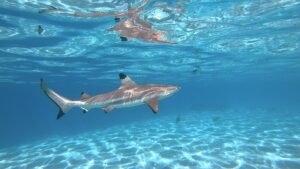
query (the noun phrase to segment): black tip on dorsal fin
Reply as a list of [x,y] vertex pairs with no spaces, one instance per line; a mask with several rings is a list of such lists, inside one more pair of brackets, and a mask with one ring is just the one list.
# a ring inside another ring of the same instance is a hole
[[119,22],[120,22],[120,18],[119,17],[115,17],[114,19],[116,23]]
[[126,37],[120,37],[121,41],[128,41],[128,38]]
[[128,76],[126,74],[122,73],[121,74],[120,72],[119,77],[121,80],[126,78]]
[[120,73],[119,76],[121,83],[120,88],[127,87],[134,87],[136,84],[130,77],[123,73]]

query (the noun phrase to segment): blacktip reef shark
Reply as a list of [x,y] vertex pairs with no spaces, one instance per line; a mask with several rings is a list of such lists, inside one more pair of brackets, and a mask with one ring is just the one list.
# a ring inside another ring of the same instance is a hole
[[57,117],[59,119],[67,112],[72,108],[76,107],[80,107],[83,111],[85,113],[91,109],[96,108],[102,108],[106,114],[116,108],[130,107],[139,105],[143,104],[147,104],[155,114],[158,112],[158,100],[170,96],[178,91],[181,88],[177,86],[160,85],[156,84],[151,84],[141,85],[137,84],[129,77],[125,73],[120,73],[119,76],[121,82],[121,86],[117,90],[104,94],[94,96],[90,96],[86,93],[82,91],[80,100],[72,100],[62,96],[57,93],[51,89],[47,87],[47,86],[43,79],[41,79],[40,85],[45,94],[59,107],[59,111]]

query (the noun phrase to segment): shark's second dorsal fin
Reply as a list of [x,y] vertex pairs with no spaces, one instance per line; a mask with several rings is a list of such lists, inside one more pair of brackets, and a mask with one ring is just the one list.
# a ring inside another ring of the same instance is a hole
[[131,79],[131,78],[126,75],[127,74],[121,73],[120,72],[119,77],[121,81],[121,85],[120,88],[128,87],[132,87],[136,86],[136,83],[132,80]]
[[89,99],[91,96],[84,92],[81,92],[81,95],[80,100],[82,100]]

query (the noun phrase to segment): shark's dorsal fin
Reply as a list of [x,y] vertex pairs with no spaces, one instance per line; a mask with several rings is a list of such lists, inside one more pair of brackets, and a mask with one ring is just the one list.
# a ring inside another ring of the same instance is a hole
[[81,92],[81,95],[80,100],[82,100],[89,99],[91,96],[84,92]]
[[130,77],[123,73],[120,73],[119,76],[121,83],[120,89],[121,88],[128,87],[132,87],[136,86],[136,84],[133,80],[132,81]]
[[146,104],[150,107],[153,112],[153,113],[157,113],[158,111],[158,97],[157,97],[150,99],[146,101],[145,100],[145,104]]

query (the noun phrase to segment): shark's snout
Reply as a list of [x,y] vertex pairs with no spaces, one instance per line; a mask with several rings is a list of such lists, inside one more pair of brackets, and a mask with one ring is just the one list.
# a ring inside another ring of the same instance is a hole
[[176,92],[180,90],[182,88],[178,86],[174,86],[174,92]]
[[173,94],[180,90],[180,87],[178,86],[170,86],[169,88],[168,86],[169,93],[172,94]]

